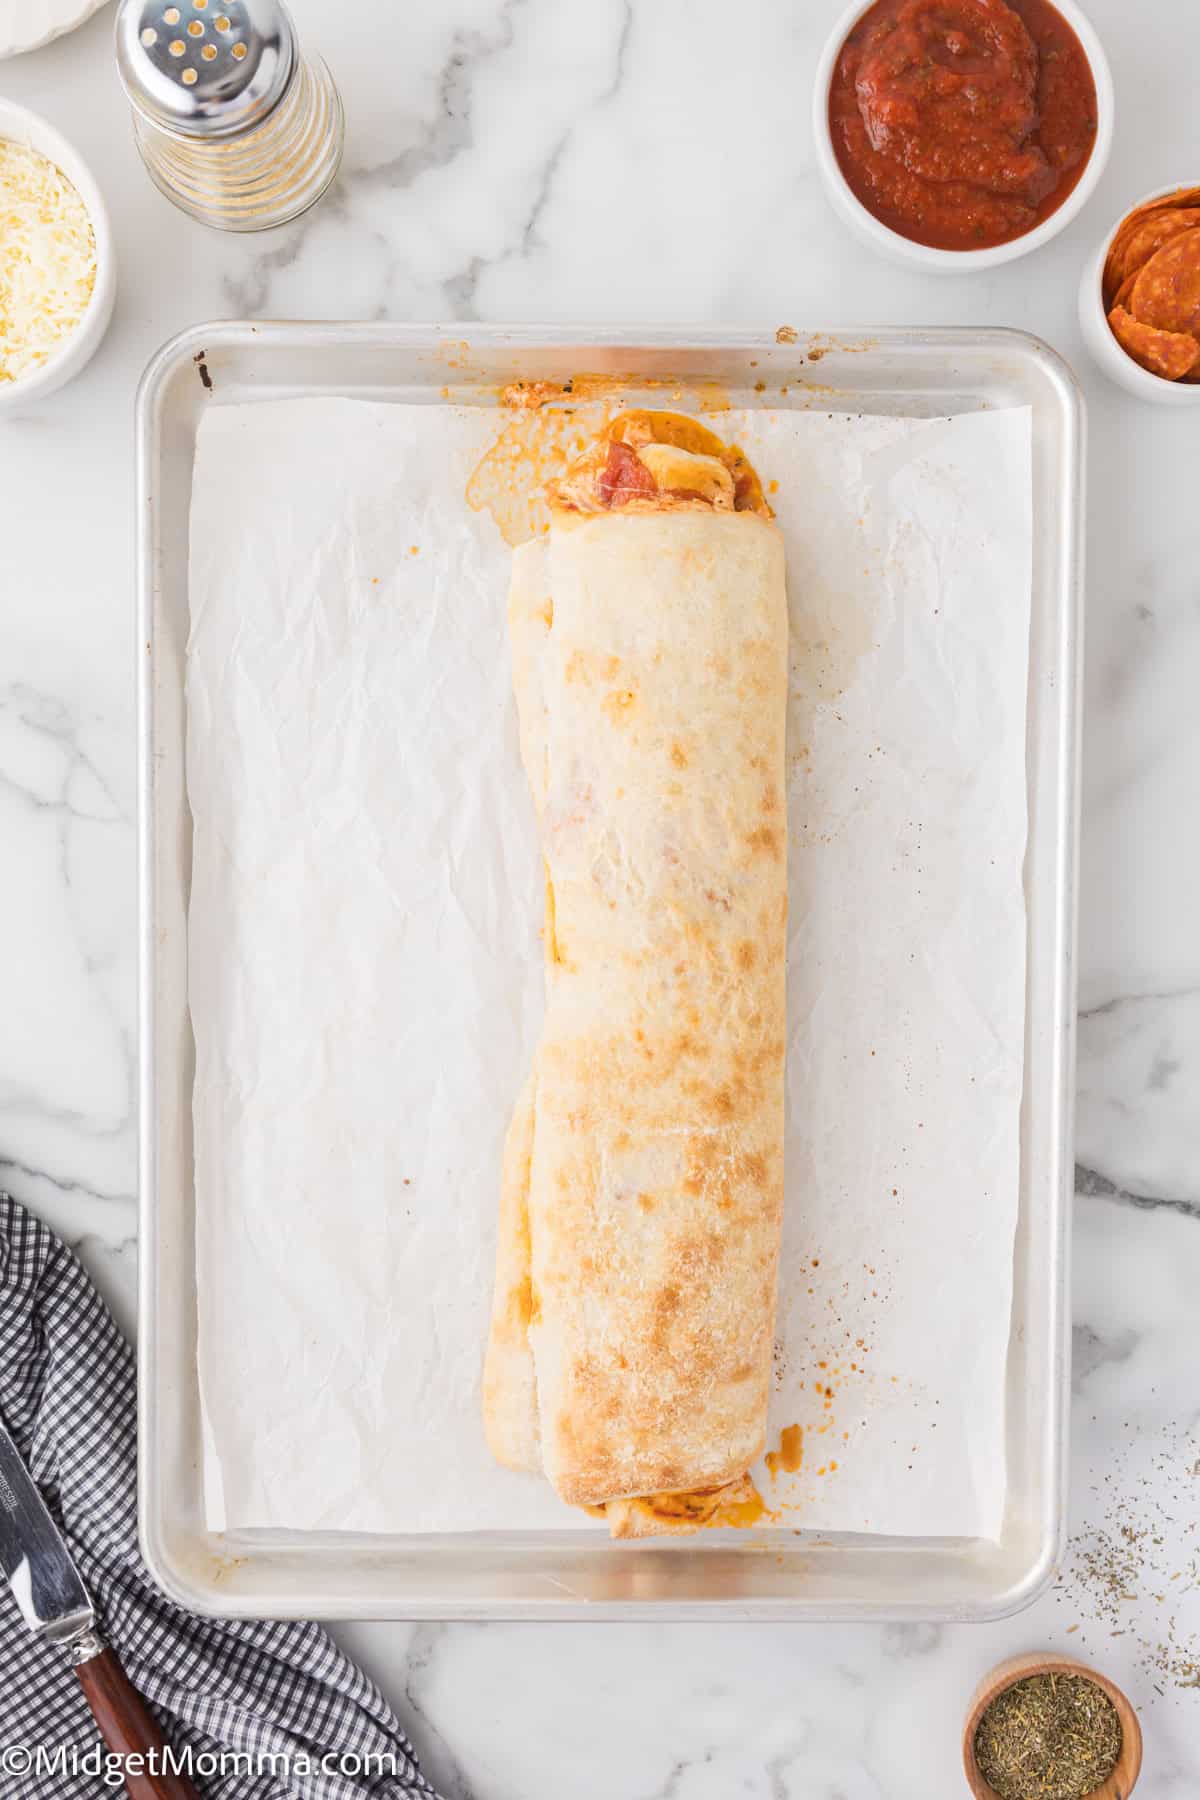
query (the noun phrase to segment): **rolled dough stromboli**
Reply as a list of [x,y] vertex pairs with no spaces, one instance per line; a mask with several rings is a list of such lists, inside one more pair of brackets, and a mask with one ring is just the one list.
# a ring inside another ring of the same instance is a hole
[[764,1445],[783,1190],[786,886],[785,736],[787,627],[783,544],[755,473],[739,453],[689,417],[649,412],[622,414],[551,490],[551,531],[515,551],[509,617],[522,752],[535,803],[546,875],[546,1014],[541,1040],[513,1117],[505,1156],[494,1308],[484,1376],[485,1425],[493,1454],[509,1467],[542,1471],[566,1502],[603,1509],[615,1536],[638,1536],[749,1522],[760,1504],[746,1472]]

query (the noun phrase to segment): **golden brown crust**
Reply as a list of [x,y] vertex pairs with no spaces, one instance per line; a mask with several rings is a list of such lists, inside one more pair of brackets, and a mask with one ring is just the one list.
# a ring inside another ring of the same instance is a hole
[[528,1211],[529,1180],[535,1112],[535,1082],[531,1074],[520,1094],[506,1140],[502,1174],[499,1231],[492,1316],[483,1377],[483,1408],[487,1442],[494,1458],[506,1467],[537,1472],[541,1468],[535,1372],[528,1333],[534,1310]]
[[[529,1363],[508,1362],[517,1384],[506,1399],[502,1363],[487,1402],[492,1415],[520,1416],[522,1368],[535,1367],[541,1465],[562,1498],[579,1505],[643,1499],[609,1518],[614,1531],[699,1529],[712,1510],[685,1495],[739,1483],[764,1441],[782,1191],[786,835],[783,784],[787,657],[782,545],[762,512],[704,505],[581,516],[520,554],[510,615],[522,740],[547,868],[547,1015],[537,1055],[526,1194],[530,1258]],[[518,1223],[506,1179],[501,1257],[509,1273],[496,1287],[500,1343],[520,1306]]]

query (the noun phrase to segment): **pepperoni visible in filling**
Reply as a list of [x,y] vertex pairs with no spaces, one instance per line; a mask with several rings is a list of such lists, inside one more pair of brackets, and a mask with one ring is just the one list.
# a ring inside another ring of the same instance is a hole
[[614,438],[609,444],[606,464],[598,479],[597,486],[599,496],[604,505],[610,507],[621,505],[635,495],[652,495],[657,492],[657,486],[652,475],[630,446]]

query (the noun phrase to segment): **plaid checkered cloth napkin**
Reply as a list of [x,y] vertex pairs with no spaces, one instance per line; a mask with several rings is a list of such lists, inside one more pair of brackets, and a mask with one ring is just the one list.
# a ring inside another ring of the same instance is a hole
[[[173,1748],[190,1747],[196,1760],[195,1785],[212,1800],[385,1800],[433,1795],[397,1718],[375,1686],[315,1624],[207,1621],[187,1614],[160,1595],[143,1565],[137,1545],[135,1371],[132,1353],[80,1264],[50,1230],[6,1195],[0,1195],[0,1411],[60,1527],[97,1606],[101,1625],[134,1683],[153,1707]],[[0,1583],[0,1769],[8,1746],[76,1749],[81,1757],[99,1742],[92,1718],[64,1655],[30,1637],[4,1582]],[[7,1800],[90,1800],[102,1790],[94,1773],[16,1771],[0,1774],[0,1794]],[[313,1772],[279,1778],[272,1754]],[[331,1752],[340,1760],[338,1772],[314,1772]],[[223,1756],[227,1772],[204,1774]],[[249,1754],[256,1773],[229,1752]]]

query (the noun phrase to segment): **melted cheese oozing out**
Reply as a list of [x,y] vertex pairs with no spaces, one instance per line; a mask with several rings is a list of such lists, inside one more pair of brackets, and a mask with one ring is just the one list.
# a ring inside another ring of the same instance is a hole
[[659,489],[672,492],[691,492],[719,507],[732,508],[734,504],[734,483],[728,469],[714,456],[692,452],[667,443],[652,442],[637,446],[637,455],[654,477]]
[[0,382],[16,381],[42,367],[78,327],[90,302],[96,279],[96,249],[92,226],[82,197],[56,164],[37,152],[14,142],[0,139]]

